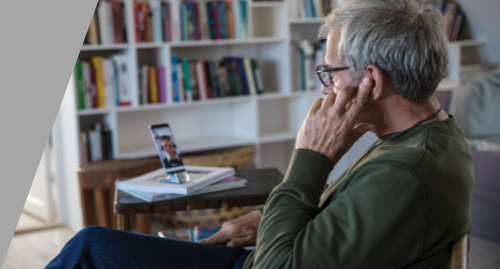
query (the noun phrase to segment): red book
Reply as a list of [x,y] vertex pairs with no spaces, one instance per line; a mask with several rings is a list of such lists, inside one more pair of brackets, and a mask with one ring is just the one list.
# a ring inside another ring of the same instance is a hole
[[204,86],[205,91],[205,95],[207,99],[210,99],[211,97],[208,81],[206,67],[205,60],[200,59],[201,66],[202,72],[201,71],[201,76],[203,76],[203,82],[201,83],[204,83],[205,87]]
[[109,1],[111,8],[112,19],[113,29],[114,43],[123,43],[123,25],[121,22],[121,17],[120,2],[119,2],[115,0],[111,0]]
[[92,108],[98,108],[97,92],[96,85],[96,77],[94,65],[90,64],[90,68],[91,84],[91,88],[90,86],[91,92]]
[[193,2],[194,10],[194,23],[197,30],[196,32],[195,30],[196,36],[196,40],[201,40],[201,31],[199,15],[198,3],[197,2]]
[[136,0],[133,1],[134,11],[134,16],[135,34],[135,39],[136,43],[139,43],[140,41],[140,35],[139,14],[139,10],[138,5]]
[[213,11],[213,16],[215,24],[216,39],[221,39],[220,26],[219,26],[220,24],[218,10],[218,5],[216,1],[214,1],[213,3],[212,1]]

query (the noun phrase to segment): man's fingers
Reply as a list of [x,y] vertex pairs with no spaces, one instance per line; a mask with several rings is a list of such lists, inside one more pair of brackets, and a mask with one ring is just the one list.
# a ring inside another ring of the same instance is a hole
[[222,244],[226,244],[230,239],[227,233],[223,231],[220,231],[207,238],[200,240],[199,243],[208,244],[218,244],[218,245]]
[[346,116],[352,119],[355,119],[359,113],[363,105],[365,104],[369,97],[373,88],[373,84],[372,80],[366,77],[365,77],[360,85],[355,98],[353,99],[351,104],[348,110],[346,111],[345,116]]
[[323,101],[324,101],[323,98],[319,98],[316,100],[315,101],[311,107],[309,111],[310,114],[315,112],[316,111],[321,108]]
[[333,106],[333,110],[338,112],[342,115],[345,113],[346,107],[349,102],[353,99],[355,90],[353,87],[347,86],[342,89],[338,92],[337,97]]
[[251,246],[255,245],[256,241],[254,236],[249,236],[245,237],[238,237],[231,240],[227,245],[229,247],[235,248],[239,248],[244,247]]
[[336,99],[337,95],[335,93],[331,92],[329,93],[328,93],[323,101],[321,106],[326,109],[330,109],[334,104],[336,101]]

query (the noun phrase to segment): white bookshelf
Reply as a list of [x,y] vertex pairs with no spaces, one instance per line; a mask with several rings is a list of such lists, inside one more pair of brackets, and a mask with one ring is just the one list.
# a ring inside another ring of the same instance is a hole
[[[187,41],[180,41],[180,23],[173,21],[174,39],[170,42],[135,43],[132,0],[123,0],[126,8],[126,26],[128,39],[126,44],[93,45],[83,45],[79,57],[84,58],[96,55],[106,56],[118,53],[126,55],[129,73],[137,74],[139,64],[158,65],[165,65],[167,85],[167,103],[141,105],[138,99],[139,88],[137,76],[133,75],[127,78],[134,97],[131,106],[117,107],[110,105],[103,109],[78,110],[75,103],[74,107],[78,129],[74,130],[76,135],[95,122],[105,122],[114,133],[113,147],[116,158],[132,158],[154,156],[156,152],[147,129],[148,125],[167,122],[171,125],[182,152],[189,152],[245,145],[254,145],[258,147],[256,162],[257,167],[273,166],[274,162],[267,159],[279,159],[281,163],[287,163],[291,153],[289,149],[294,140],[312,102],[322,96],[319,88],[315,91],[296,92],[292,91],[290,46],[291,40],[304,39],[315,41],[318,30],[325,18],[299,19],[288,19],[286,2],[254,2],[247,0],[248,38],[244,39]],[[185,103],[172,103],[172,94],[171,56],[174,52],[181,58],[219,59],[225,56],[239,56],[256,58],[259,62],[264,82],[265,94],[221,98]],[[450,58],[449,77],[440,84],[439,90],[451,90],[460,84],[458,73],[460,60],[460,47],[482,45],[486,41],[471,41],[450,42]],[[181,0],[170,0],[173,18],[178,11]],[[287,150],[270,150],[278,146],[273,144],[287,145]],[[274,158],[262,158],[262,154],[271,154]],[[279,166],[280,171],[285,172],[286,166]]]

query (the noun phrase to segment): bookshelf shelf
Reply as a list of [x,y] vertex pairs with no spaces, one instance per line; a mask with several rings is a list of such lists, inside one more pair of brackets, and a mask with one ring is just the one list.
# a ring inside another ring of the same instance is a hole
[[259,137],[259,142],[262,144],[280,142],[284,141],[293,140],[296,138],[298,132],[285,130],[285,131],[272,132],[268,132],[262,133]]
[[287,39],[280,37],[255,37],[257,38],[241,39],[234,39],[212,40],[188,41],[175,42],[170,45],[174,48],[177,47],[189,47],[212,46],[236,45],[262,44],[271,43],[276,43],[285,41]]
[[76,113],[80,116],[84,116],[99,115],[109,113],[111,110],[109,108],[106,108],[102,109],[96,109],[80,110]]
[[159,48],[167,46],[171,43],[169,42],[148,42],[146,43],[135,43],[135,47],[139,49],[155,48]]
[[266,93],[259,95],[257,95],[257,99],[260,100],[283,99],[301,97],[306,95],[308,93],[304,92],[297,92],[287,93],[275,92],[273,93]]
[[324,18],[302,18],[298,19],[290,19],[289,23],[292,25],[309,24],[319,24],[324,22]]
[[275,8],[280,8],[284,6],[283,2],[272,2],[274,1],[266,2],[253,2],[252,0],[250,7],[257,8],[266,8],[270,7]]
[[128,44],[106,44],[104,45],[82,45],[81,51],[97,51],[116,50],[122,50],[129,49],[131,46]]

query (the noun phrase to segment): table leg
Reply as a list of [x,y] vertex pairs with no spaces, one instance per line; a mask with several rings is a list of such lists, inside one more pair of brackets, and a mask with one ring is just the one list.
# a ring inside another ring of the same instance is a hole
[[138,214],[136,215],[137,227],[137,232],[143,234],[147,234],[148,236],[151,232],[151,223],[152,215],[150,214]]
[[120,230],[126,231],[130,231],[131,230],[130,223],[130,215],[121,215],[117,214],[117,228]]

